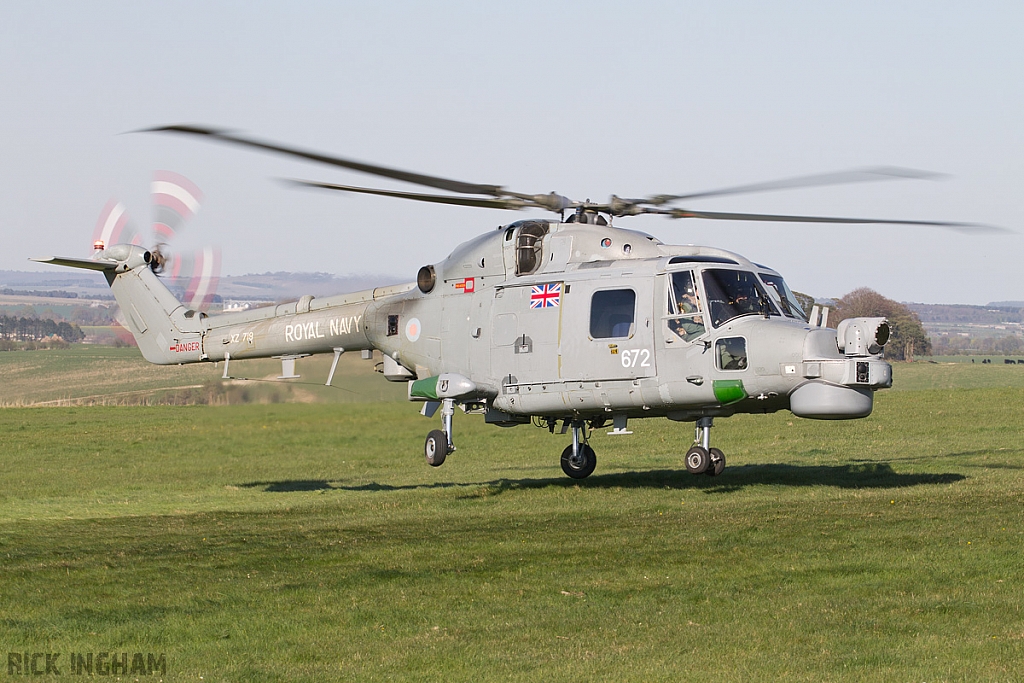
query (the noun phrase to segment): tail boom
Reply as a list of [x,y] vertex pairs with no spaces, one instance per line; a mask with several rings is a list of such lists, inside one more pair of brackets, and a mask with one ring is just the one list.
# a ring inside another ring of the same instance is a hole
[[248,358],[329,353],[339,348],[351,351],[373,349],[368,333],[370,307],[380,299],[412,287],[387,288],[316,299],[306,296],[295,302],[212,316],[189,308],[176,298],[150,268],[152,254],[139,246],[114,245],[91,259],[56,257],[32,259],[43,263],[102,271],[123,314],[124,322],[148,362],[165,365]]

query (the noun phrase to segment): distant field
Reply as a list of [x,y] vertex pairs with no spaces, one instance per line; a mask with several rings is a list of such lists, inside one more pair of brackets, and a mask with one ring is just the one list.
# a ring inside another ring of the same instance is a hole
[[959,357],[951,357],[938,362],[917,361],[913,363],[894,363],[894,372],[893,391],[931,389],[1018,387],[1024,387],[1024,366],[1002,364],[1001,356],[998,363],[987,364],[975,363],[951,360]]
[[168,402],[175,403],[346,402],[392,400],[405,398],[405,385],[389,383],[373,370],[373,362],[361,360],[358,354],[343,354],[331,388],[324,386],[331,365],[332,356],[316,356],[298,360],[296,366],[300,380],[278,381],[281,370],[280,361],[268,360],[232,361],[229,369],[233,377],[244,379],[222,382],[223,365],[210,363],[180,366],[157,366],[146,362],[137,348],[116,348],[108,346],[76,344],[67,350],[16,351],[0,353],[0,407],[37,404],[64,405],[94,404],[127,405]]
[[[896,366],[897,390],[879,393],[874,415],[864,420],[832,423],[795,419],[788,413],[717,421],[712,435],[730,462],[721,478],[689,476],[680,462],[693,427],[661,421],[631,421],[632,437],[593,435],[599,470],[581,483],[563,477],[556,460],[567,439],[530,427],[497,429],[460,413],[455,416],[457,451],[441,469],[426,466],[420,453],[425,432],[437,424],[391,394],[341,405],[104,406],[0,409],[0,638],[10,652],[166,652],[169,680],[759,680],[1020,681],[1024,656],[1024,385],[1014,367],[917,363]],[[92,364],[104,370],[93,380],[106,391],[132,390],[141,367],[183,384],[219,371],[142,366],[129,348],[74,351],[0,354],[3,383],[70,385]],[[394,389],[355,357],[344,367],[348,381]],[[323,382],[330,358],[298,369]],[[35,356],[36,370],[20,369],[7,356]]]
[[932,362],[978,364],[982,364],[982,360],[989,360],[992,365],[1005,365],[1004,361],[1007,359],[1013,360],[1024,359],[1024,354],[1019,356],[1015,355],[1009,356],[978,355],[974,356],[962,355],[922,357],[919,362]]
[[128,335],[127,331],[122,328],[108,325],[81,325],[80,329],[85,333],[88,344],[112,344],[119,334]]

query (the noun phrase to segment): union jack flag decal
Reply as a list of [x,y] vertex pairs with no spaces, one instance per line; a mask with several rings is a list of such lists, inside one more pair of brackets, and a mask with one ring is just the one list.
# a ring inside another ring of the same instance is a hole
[[556,307],[560,306],[561,282],[533,286],[531,291],[530,304],[531,309],[552,307]]

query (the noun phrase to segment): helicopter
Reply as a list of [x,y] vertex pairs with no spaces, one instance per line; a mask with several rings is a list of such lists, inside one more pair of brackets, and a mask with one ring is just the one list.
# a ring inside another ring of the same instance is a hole
[[577,480],[589,476],[598,464],[590,436],[610,424],[610,435],[627,435],[629,419],[660,417],[694,424],[694,439],[683,460],[690,474],[721,475],[727,463],[723,452],[710,444],[714,420],[741,413],[771,413],[786,410],[799,417],[828,420],[864,418],[872,412],[874,392],[892,386],[892,366],[881,356],[891,331],[886,318],[855,318],[827,327],[828,308],[805,311],[779,272],[719,247],[670,245],[649,234],[613,225],[613,220],[645,214],[712,220],[937,226],[962,231],[992,231],[998,228],[974,223],[714,212],[677,207],[676,203],[709,197],[871,181],[935,177],[921,170],[881,167],[814,175],[685,194],[663,194],[634,199],[612,196],[606,203],[574,200],[556,193],[533,194],[406,171],[301,149],[201,126],[173,125],[144,131],[186,135],[297,158],[441,190],[448,194],[426,194],[303,180],[290,181],[303,186],[445,204],[513,210],[543,209],[558,218],[517,220],[458,245],[445,260],[420,267],[414,282],[325,297],[303,296],[296,301],[242,311],[209,314],[181,303],[160,279],[161,253],[138,244],[97,244],[93,258],[49,257],[32,260],[102,272],[145,359],[157,365],[224,361],[224,378],[232,360],[272,357],[282,360],[282,377],[294,376],[294,361],[313,354],[335,354],[326,382],[330,386],[341,354],[358,351],[366,360],[381,352],[380,370],[386,380],[406,383],[408,400],[423,403],[421,413],[431,419],[440,411],[440,428],[428,432],[422,452],[428,465],[440,467],[455,450],[454,419],[456,408],[502,427],[533,424],[572,438],[559,457],[563,473]]

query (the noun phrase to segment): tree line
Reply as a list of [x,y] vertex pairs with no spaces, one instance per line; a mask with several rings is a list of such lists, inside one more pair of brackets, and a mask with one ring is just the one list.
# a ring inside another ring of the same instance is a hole
[[0,294],[7,296],[27,296],[42,297],[76,299],[79,297],[78,293],[64,290],[20,290],[9,288],[0,288]]
[[11,341],[37,341],[56,336],[69,343],[81,341],[85,338],[85,334],[76,323],[58,322],[49,318],[37,318],[0,315],[0,339]]
[[884,357],[891,360],[913,360],[915,355],[927,356],[932,354],[932,345],[919,316],[905,305],[888,298],[869,288],[859,288],[836,300],[834,310],[829,316],[828,325],[834,327],[843,319],[861,317],[886,317],[892,330],[890,338],[884,349]]
[[[869,288],[864,287],[855,290],[837,299],[824,301],[830,308],[828,320],[829,327],[836,327],[843,319],[861,317],[884,317],[888,319],[891,331],[890,339],[884,348],[883,354],[885,358],[892,360],[912,360],[915,355],[932,355],[932,344],[919,316],[907,306],[888,298]],[[793,292],[802,308],[809,314],[816,301],[814,297],[800,292]]]

